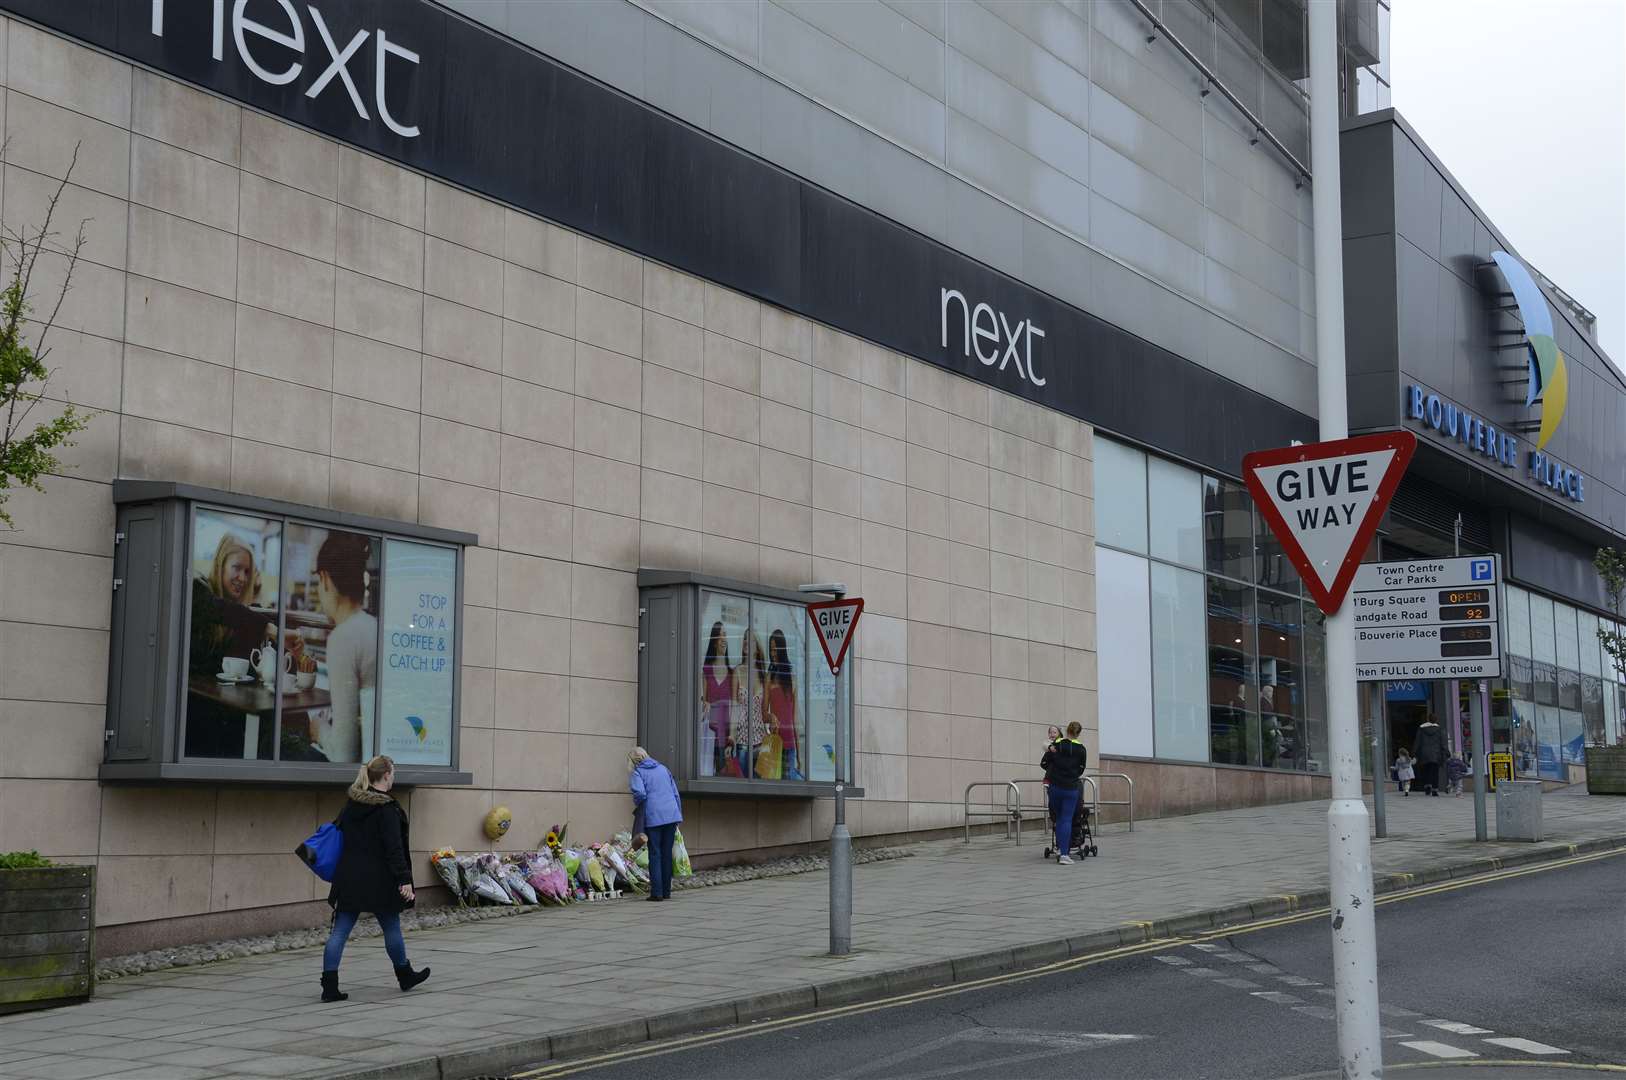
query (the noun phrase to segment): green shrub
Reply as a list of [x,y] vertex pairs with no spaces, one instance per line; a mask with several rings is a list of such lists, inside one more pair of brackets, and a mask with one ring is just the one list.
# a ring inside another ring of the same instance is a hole
[[0,870],[21,869],[32,869],[46,867],[52,865],[49,860],[39,855],[37,851],[0,853]]

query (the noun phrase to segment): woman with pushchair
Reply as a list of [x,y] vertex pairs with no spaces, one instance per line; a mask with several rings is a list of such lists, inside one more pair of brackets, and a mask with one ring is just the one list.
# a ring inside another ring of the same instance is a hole
[[1050,812],[1055,828],[1056,847],[1059,865],[1071,865],[1073,861],[1070,856],[1073,826],[1081,795],[1081,779],[1087,764],[1087,750],[1078,739],[1083,728],[1075,720],[1067,726],[1065,735],[1048,745],[1040,763],[1045,772]]

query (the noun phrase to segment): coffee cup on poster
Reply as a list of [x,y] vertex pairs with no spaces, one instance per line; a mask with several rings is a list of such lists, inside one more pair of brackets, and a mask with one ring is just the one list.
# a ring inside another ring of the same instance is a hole
[[222,661],[221,674],[236,679],[242,679],[249,671],[249,659],[240,657],[224,657]]
[[308,671],[304,670],[300,670],[295,675],[295,682],[297,689],[302,691],[311,689],[314,685],[316,680],[316,671],[312,670]]

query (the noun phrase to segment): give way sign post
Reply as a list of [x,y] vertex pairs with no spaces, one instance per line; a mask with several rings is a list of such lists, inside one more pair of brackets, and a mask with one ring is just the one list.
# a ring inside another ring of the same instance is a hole
[[833,675],[838,675],[846,653],[852,641],[852,636],[863,610],[864,602],[862,598],[843,598],[835,600],[807,604],[807,612],[817,631],[817,636]]
[[1365,552],[1416,448],[1416,435],[1403,430],[1249,453],[1243,460],[1243,477],[1259,509],[1321,610],[1330,616],[1339,609]]

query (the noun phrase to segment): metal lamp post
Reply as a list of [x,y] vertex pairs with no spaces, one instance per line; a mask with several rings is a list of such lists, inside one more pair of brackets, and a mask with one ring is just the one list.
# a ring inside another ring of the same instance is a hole
[[[845,820],[846,718],[848,714],[839,675],[836,688],[838,709],[834,745],[834,822],[830,836],[829,954],[833,956],[844,956],[851,952],[852,872],[851,836]],[[827,594],[838,600],[843,599],[847,591],[846,583],[819,583],[799,586],[798,591],[804,593]]]

